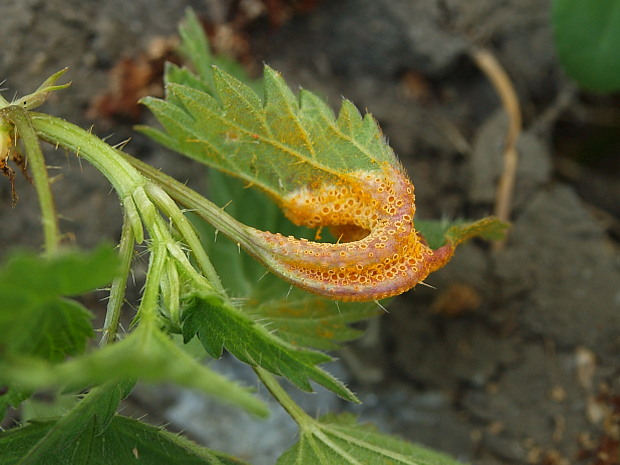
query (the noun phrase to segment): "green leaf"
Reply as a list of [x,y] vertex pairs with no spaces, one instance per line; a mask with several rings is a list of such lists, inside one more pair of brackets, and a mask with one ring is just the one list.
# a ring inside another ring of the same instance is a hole
[[181,44],[179,47],[179,51],[183,58],[193,64],[196,71],[202,80],[208,80],[211,76],[210,68],[214,58],[211,53],[207,38],[201,25],[196,15],[189,7],[186,11],[184,20],[180,26],[179,31],[181,38]]
[[[164,79],[166,83],[173,83],[185,85],[208,93],[212,87],[210,87],[206,78],[202,78],[198,76],[193,72],[187,68],[178,66],[172,63],[166,62],[165,68]],[[212,68],[209,66],[208,70],[211,75]]]
[[[324,350],[335,350],[341,347],[339,343],[353,340],[360,336],[362,332],[349,326],[350,324],[361,320],[375,317],[383,310],[374,302],[361,305],[356,303],[338,303],[320,298],[299,289],[292,289],[287,298],[276,299],[272,298],[254,307],[246,307],[244,311],[255,320],[260,321],[282,340],[296,347],[306,347]],[[269,276],[269,281],[283,282],[275,277]]]
[[264,99],[247,85],[218,68],[213,68],[213,89],[206,93],[188,86],[168,83],[166,101],[149,98],[144,101],[158,119],[166,131],[148,130],[149,135],[159,134],[158,140],[190,157],[241,178],[248,183],[258,185],[277,199],[293,190],[316,181],[336,182],[341,174],[359,170],[377,171],[384,163],[395,164],[396,160],[391,148],[387,145],[375,120],[369,114],[363,118],[351,102],[344,100],[337,119],[327,104],[312,93],[302,90],[298,98],[292,93],[280,75],[269,67],[265,67],[263,84]]
[[225,348],[240,360],[253,366],[259,366],[271,372],[285,377],[302,390],[311,391],[310,379],[350,401],[359,402],[354,394],[340,382],[321,369],[316,365],[333,360],[329,356],[320,352],[295,347],[274,334],[259,320],[254,320],[240,309],[233,307],[217,296],[195,292],[185,297],[183,304],[183,335],[186,342],[197,335],[209,354],[216,358],[220,357]]
[[78,404],[82,396],[79,396],[74,393],[69,393],[58,391],[47,390],[44,396],[32,396],[20,405],[20,422],[26,423],[32,420],[39,420],[45,418],[50,418],[59,417],[64,415]]
[[432,249],[437,249],[448,243],[455,247],[459,244],[475,237],[490,240],[500,240],[505,237],[505,234],[510,225],[502,221],[495,217],[487,217],[480,220],[471,222],[460,220],[451,221],[449,220],[420,220],[416,221],[416,227]]
[[0,385],[2,393],[0,396],[0,419],[4,417],[8,408],[12,406],[12,407],[16,407],[31,396],[32,392],[27,389],[21,388],[17,386]]
[[458,465],[456,461],[445,455],[399,439],[377,432],[375,428],[369,425],[363,425],[357,424],[354,416],[349,414],[330,416],[301,425],[301,436],[299,441],[279,458],[276,465],[388,465]]
[[63,434],[61,446],[55,449],[45,449],[43,453],[32,456],[33,452],[57,426],[59,422],[51,420],[34,423],[0,433],[0,462],[4,465],[122,465],[137,463],[144,465],[244,465],[245,462],[199,446],[182,437],[132,419],[120,416],[112,416],[106,428],[102,430],[96,423],[96,415],[88,422],[59,431]]
[[32,389],[54,386],[67,386],[75,390],[113,380],[136,379],[153,382],[174,382],[182,386],[200,390],[222,401],[237,405],[258,416],[266,416],[268,411],[264,403],[252,395],[249,389],[241,387],[196,361],[155,325],[143,320],[132,333],[120,342],[109,345],[102,349],[60,364],[51,364],[30,357],[14,357],[0,364],[0,381],[6,379]]
[[47,78],[39,87],[36,91],[17,100],[12,104],[31,110],[38,107],[44,103],[51,92],[67,88],[72,83],[57,85],[55,82],[67,72],[68,68],[64,68]]
[[504,237],[509,225],[495,217],[487,217],[480,220],[472,222],[457,222],[450,224],[450,228],[445,232],[446,241],[453,246],[455,246],[472,238],[477,237],[489,240],[499,240]]
[[[42,437],[32,444],[28,451],[23,453],[19,465],[31,465],[45,462],[60,450],[64,450],[70,447],[73,442],[82,435],[97,436],[103,433],[110,424],[122,398],[126,397],[133,387],[133,383],[112,384],[108,382],[106,385],[92,390],[68,413],[53,423]],[[4,455],[0,451],[0,458]]]
[[226,71],[257,90],[259,86],[257,81],[251,80],[239,62],[226,56],[211,53],[210,47],[204,30],[192,8],[187,8],[184,20],[179,27],[181,42],[179,51],[184,60],[192,66],[196,74],[184,68],[180,68],[175,65],[169,65],[166,70],[165,83],[173,82],[190,86],[207,92],[213,88],[213,75],[212,66],[214,65]]
[[424,238],[429,246],[435,250],[446,244],[446,233],[454,223],[446,219],[437,220],[417,219],[415,223],[418,231]]
[[608,0],[594,3],[590,0],[554,0],[553,4],[552,17],[556,46],[560,61],[569,75],[578,81],[580,85],[587,89],[598,92],[613,92],[620,89],[620,53],[618,53],[618,44],[620,44],[620,0]]
[[[14,356],[30,356],[53,362],[59,362],[67,356],[83,354],[88,340],[94,336],[90,312],[79,303],[63,296],[80,294],[107,284],[113,279],[117,265],[117,259],[113,250],[105,246],[89,253],[69,251],[47,258],[25,253],[13,254],[0,270],[0,281],[6,284],[0,287],[0,332],[2,339],[0,346],[0,363]],[[28,397],[29,389],[16,385],[0,372],[0,384],[5,383],[9,388],[8,392],[0,396],[0,412],[2,416],[7,405],[15,406]]]
[[60,296],[69,296],[82,294],[109,284],[118,266],[118,260],[114,251],[108,246],[102,246],[91,252],[83,252],[72,250],[61,252],[57,255],[47,258],[27,253],[18,253],[11,257],[0,271],[0,279],[10,282],[12,286],[4,286],[1,291],[16,295],[26,294],[28,298],[39,301],[50,300]]
[[509,225],[495,217],[487,217],[480,220],[471,222],[460,220],[453,221],[445,220],[419,220],[415,223],[419,231],[432,249],[437,249],[448,243],[455,247],[459,244],[475,237],[490,240],[499,240],[504,237]]
[[95,335],[90,321],[92,317],[90,312],[77,302],[60,298],[35,303],[26,301],[29,297],[24,298],[10,299],[3,300],[0,311],[0,332],[8,336],[3,342],[6,346],[5,356],[12,354],[28,354],[52,361],[59,361],[68,355],[77,355],[84,351],[87,341]]

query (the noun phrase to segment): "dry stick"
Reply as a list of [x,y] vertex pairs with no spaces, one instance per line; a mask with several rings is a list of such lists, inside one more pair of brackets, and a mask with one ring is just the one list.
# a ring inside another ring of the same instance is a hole
[[[521,129],[522,121],[520,107],[516,93],[509,77],[501,65],[489,50],[481,48],[474,48],[471,52],[471,56],[476,64],[485,74],[495,88],[509,117],[509,124],[504,147],[504,167],[497,186],[495,206],[495,215],[503,221],[509,221],[512,205],[512,201],[518,162],[518,152],[516,146]],[[502,248],[506,240],[496,243],[496,248]]]

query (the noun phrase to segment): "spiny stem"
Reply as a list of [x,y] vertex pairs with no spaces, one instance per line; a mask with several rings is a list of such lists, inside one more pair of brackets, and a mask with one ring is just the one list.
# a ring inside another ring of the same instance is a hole
[[41,211],[44,236],[44,244],[46,253],[51,255],[57,251],[60,241],[60,233],[55,206],[51,190],[45,162],[32,121],[27,111],[19,106],[11,105],[0,110],[15,124],[18,133],[23,142],[27,157],[28,162],[31,168],[33,182],[36,190]]
[[120,319],[121,311],[123,303],[134,250],[134,235],[132,226],[126,211],[123,223],[119,245],[119,256],[121,260],[121,265],[118,273],[112,283],[106,314],[100,346],[102,347],[114,341],[117,333]]

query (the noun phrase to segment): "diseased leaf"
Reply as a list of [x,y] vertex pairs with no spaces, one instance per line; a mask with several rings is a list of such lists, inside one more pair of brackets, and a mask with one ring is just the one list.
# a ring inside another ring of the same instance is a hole
[[264,403],[252,395],[249,389],[243,388],[199,363],[173,342],[171,338],[157,327],[156,322],[142,321],[125,339],[104,348],[60,364],[51,364],[35,358],[14,356],[7,360],[0,361],[0,381],[8,380],[12,382],[31,389],[54,386],[67,386],[72,389],[76,390],[114,380],[136,379],[153,382],[174,382],[182,386],[200,390],[222,401],[237,405],[256,415],[265,416],[268,412]]
[[358,402],[356,396],[343,384],[321,369],[316,365],[333,360],[328,355],[315,351],[296,347],[286,342],[273,333],[260,321],[254,320],[239,309],[231,306],[215,295],[205,295],[195,292],[184,298],[182,315],[183,327],[183,335],[186,342],[197,335],[209,354],[217,359],[221,356],[224,348],[240,360],[253,366],[258,366],[284,377],[303,390],[312,392],[311,379],[349,401]]
[[315,420],[301,428],[301,436],[299,441],[279,458],[276,465],[303,465],[307,464],[320,465],[381,465],[385,464],[396,465],[458,465],[456,461],[445,455],[385,434],[378,433],[375,428],[369,425],[361,425],[357,423],[355,417],[349,414],[325,417],[319,420]]
[[[47,449],[41,454],[37,454],[32,460],[26,459],[44,439],[57,425],[58,421],[48,420],[34,423],[0,433],[0,455],[3,459],[3,465],[64,465],[68,464],[83,465],[123,465],[137,463],[144,465],[248,465],[241,460],[201,447],[178,435],[171,434],[159,428],[123,416],[113,416],[105,429],[101,430],[95,426],[97,416],[93,416],[85,423],[80,425],[79,430],[74,424],[64,431],[62,446],[55,449]],[[73,432],[78,434],[69,435]]]
[[[177,73],[189,86],[168,81],[165,101],[150,98],[144,100],[165,130],[145,129],[147,133],[163,144],[201,162],[244,180],[247,185],[259,187],[273,199],[294,224],[314,228],[329,227],[336,238],[336,243],[326,244],[270,232],[234,227],[220,228],[279,277],[309,292],[343,301],[371,301],[393,296],[408,290],[449,261],[457,244],[482,227],[468,228],[468,234],[454,232],[438,250],[431,249],[413,226],[415,211],[413,185],[384,138],[375,120],[369,115],[362,116],[351,102],[344,100],[337,116],[322,99],[303,89],[296,97],[276,71],[265,66],[262,95],[216,66],[200,85]],[[196,205],[186,205],[200,212]]]
[[173,83],[167,85],[167,103],[151,98],[144,100],[170,134],[176,139],[173,148],[203,163],[209,164],[262,188],[276,198],[281,198],[301,187],[317,182],[324,183],[337,183],[341,174],[358,170],[380,171],[383,163],[396,163],[393,152],[385,143],[380,130],[370,115],[362,117],[353,104],[345,100],[338,118],[322,99],[306,91],[302,91],[298,100],[288,88],[279,74],[266,66],[264,77],[264,100],[242,82],[218,68],[213,69],[214,87],[211,91],[212,95],[190,87]]
[[588,0],[553,0],[552,15],[555,41],[560,61],[569,75],[578,81],[580,85],[587,89],[598,92],[613,92],[620,89],[620,55],[617,48],[620,43],[620,0],[608,0],[594,4]]
[[[242,298],[244,312],[261,322],[272,332],[284,340],[298,347],[309,347],[326,350],[338,348],[338,343],[353,339],[361,332],[350,328],[348,324],[376,316],[382,309],[375,303],[337,303],[293,287],[270,273],[259,263],[243,252],[233,243],[222,237],[216,238],[214,229],[201,221],[198,226],[209,254],[213,260],[224,285],[232,297]],[[226,211],[244,223],[263,230],[275,230],[298,237],[314,237],[314,232],[306,228],[295,226],[286,219],[280,210],[259,191],[244,188],[240,181],[213,170],[209,175],[209,196],[217,204],[226,205]]]

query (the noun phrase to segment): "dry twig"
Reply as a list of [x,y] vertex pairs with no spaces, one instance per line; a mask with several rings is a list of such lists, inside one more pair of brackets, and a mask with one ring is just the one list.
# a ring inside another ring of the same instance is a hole
[[[504,69],[495,57],[489,50],[482,48],[474,48],[471,52],[471,56],[476,64],[485,74],[495,88],[509,117],[509,125],[505,141],[503,157],[504,161],[504,167],[497,186],[495,206],[495,215],[503,221],[508,221],[510,217],[518,162],[517,142],[521,131],[522,121],[519,101],[511,81]],[[498,243],[500,248],[504,243]]]

